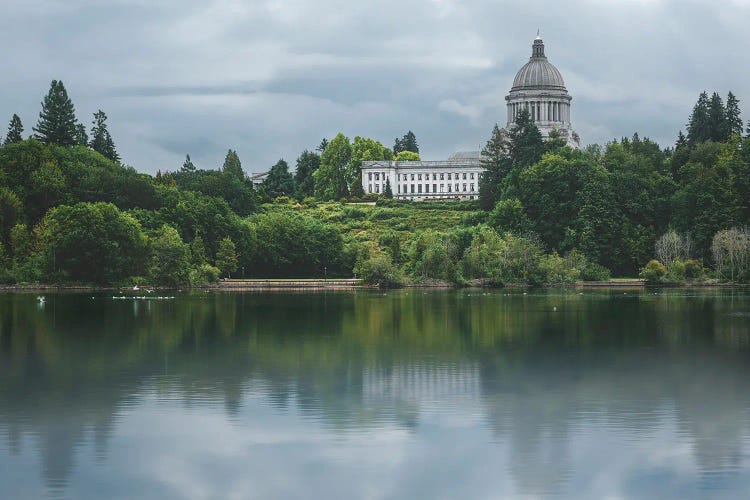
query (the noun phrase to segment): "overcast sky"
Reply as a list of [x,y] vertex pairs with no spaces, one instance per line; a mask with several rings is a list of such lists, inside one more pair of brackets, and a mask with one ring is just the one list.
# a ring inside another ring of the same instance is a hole
[[750,111],[750,42],[746,32],[750,22],[750,0],[495,0],[3,0],[0,15],[0,118],[3,130],[14,112],[20,115],[28,134],[36,123],[42,100],[52,79],[63,79],[81,120],[90,126],[93,112],[100,108],[108,114],[110,129],[123,160],[141,171],[176,170],[188,152],[200,168],[218,168],[228,148],[237,149],[246,172],[263,172],[282,156],[293,167],[299,153],[340,132],[377,138],[387,146],[410,129],[416,133],[423,159],[444,159],[454,150],[477,149],[486,141],[493,124],[507,121],[504,100],[517,70],[528,60],[537,28],[541,29],[549,60],[558,67],[573,98],[572,122],[584,143],[603,143],[637,131],[669,146],[684,125],[700,90],[733,91]]

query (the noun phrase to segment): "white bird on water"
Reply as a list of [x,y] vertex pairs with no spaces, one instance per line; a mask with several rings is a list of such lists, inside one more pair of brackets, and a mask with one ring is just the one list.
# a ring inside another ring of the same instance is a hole
[[41,304],[43,304],[46,300],[47,299],[43,296],[37,296],[37,301]]

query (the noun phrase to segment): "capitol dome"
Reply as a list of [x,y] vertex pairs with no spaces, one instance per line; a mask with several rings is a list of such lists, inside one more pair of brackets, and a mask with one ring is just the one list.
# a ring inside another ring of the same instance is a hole
[[534,42],[532,55],[529,60],[518,72],[514,80],[512,90],[531,89],[549,89],[566,91],[565,85],[561,74],[557,68],[549,62],[544,54],[544,46],[542,38],[538,37]]
[[523,111],[527,111],[542,133],[543,137],[548,137],[550,132],[556,130],[573,143],[577,143],[577,135],[573,134],[570,118],[570,114],[572,97],[568,93],[562,76],[559,70],[546,59],[544,42],[538,34],[532,45],[532,54],[529,60],[517,73],[514,79],[513,84],[506,99],[508,111],[508,128],[513,127],[518,114]]

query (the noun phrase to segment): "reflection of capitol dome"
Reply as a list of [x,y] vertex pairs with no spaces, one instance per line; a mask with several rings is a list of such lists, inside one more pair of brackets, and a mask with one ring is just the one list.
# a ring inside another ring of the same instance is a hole
[[573,145],[577,145],[577,136],[572,130],[570,119],[570,105],[572,98],[568,93],[562,76],[559,70],[546,59],[544,42],[539,35],[533,42],[531,58],[516,74],[511,90],[506,98],[508,110],[508,127],[512,126],[518,114],[523,110],[527,110],[545,138],[553,130],[557,130]]

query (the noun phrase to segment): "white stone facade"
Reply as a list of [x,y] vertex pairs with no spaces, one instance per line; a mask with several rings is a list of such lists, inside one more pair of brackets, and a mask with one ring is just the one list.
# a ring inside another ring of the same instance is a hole
[[384,193],[387,181],[389,181],[394,198],[418,201],[437,200],[462,200],[477,199],[479,192],[479,177],[484,170],[478,158],[469,158],[444,161],[365,161],[362,167],[362,185],[365,193]]

